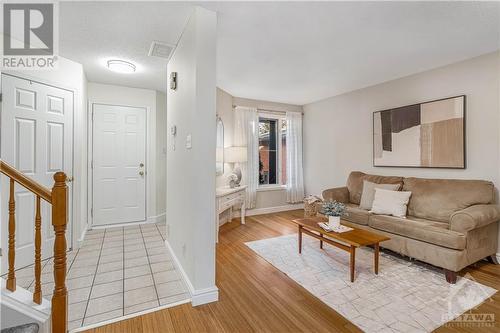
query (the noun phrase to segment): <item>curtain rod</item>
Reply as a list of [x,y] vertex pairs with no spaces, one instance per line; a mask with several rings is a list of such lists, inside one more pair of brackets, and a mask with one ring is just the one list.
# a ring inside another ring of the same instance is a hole
[[[271,113],[286,114],[287,111],[283,111],[268,109],[261,108],[257,108],[258,111],[263,111]],[[303,114],[301,115],[305,114],[303,112],[295,111],[288,111],[291,112],[295,112]],[[237,105],[232,105],[233,109],[239,106]]]

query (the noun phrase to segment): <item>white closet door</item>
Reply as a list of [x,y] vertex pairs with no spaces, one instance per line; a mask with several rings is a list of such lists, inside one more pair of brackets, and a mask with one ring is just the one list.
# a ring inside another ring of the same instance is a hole
[[[53,176],[57,171],[64,171],[68,176],[72,176],[73,142],[73,92],[9,75],[2,74],[2,89],[3,99],[1,115],[1,158],[31,178],[50,188],[54,185]],[[16,210],[16,268],[34,263],[34,234],[35,196],[20,185],[16,184],[15,190]],[[7,177],[1,176],[1,239],[4,252],[2,259],[2,272],[5,272],[7,265],[9,181]],[[50,205],[42,200],[42,254],[44,258],[52,256],[54,236],[51,220]],[[71,212],[69,211],[67,239],[69,247],[71,244]],[[69,187],[69,209],[71,205],[71,187]]]
[[120,223],[146,221],[146,109],[142,108],[99,104],[93,104],[93,225],[106,225]]

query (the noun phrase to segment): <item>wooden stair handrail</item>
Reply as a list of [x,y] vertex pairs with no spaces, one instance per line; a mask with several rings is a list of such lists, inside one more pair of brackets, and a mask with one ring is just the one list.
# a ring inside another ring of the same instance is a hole
[[4,174],[30,191],[41,197],[41,198],[50,203],[52,203],[52,199],[51,190],[33,180],[3,161],[0,160],[0,172]]
[[52,207],[52,225],[55,233],[54,246],[54,264],[53,268],[54,282],[54,289],[51,304],[51,319],[52,333],[66,333],[68,326],[68,292],[66,286],[66,277],[67,263],[66,252],[67,248],[66,235],[68,212],[67,200],[68,196],[68,189],[66,183],[67,175],[63,172],[55,172],[54,177],[54,186],[49,189],[26,176],[8,164],[0,160],[0,174],[6,175],[9,179],[9,224],[8,260],[9,264],[6,288],[12,292],[16,289],[15,266],[15,197],[15,182],[35,194],[36,200],[35,225],[35,286],[33,296],[33,301],[38,304],[42,302],[41,279],[41,210],[40,199],[47,201]]

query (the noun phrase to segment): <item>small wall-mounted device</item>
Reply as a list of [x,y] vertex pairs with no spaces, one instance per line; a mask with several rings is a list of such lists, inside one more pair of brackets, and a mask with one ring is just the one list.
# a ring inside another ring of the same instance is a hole
[[171,72],[170,75],[170,89],[172,90],[176,90],[177,88],[177,72]]
[[172,137],[172,141],[171,139],[172,145],[172,150],[174,150],[175,152],[176,146],[176,141],[177,129],[176,125],[174,125],[170,127],[170,133]]

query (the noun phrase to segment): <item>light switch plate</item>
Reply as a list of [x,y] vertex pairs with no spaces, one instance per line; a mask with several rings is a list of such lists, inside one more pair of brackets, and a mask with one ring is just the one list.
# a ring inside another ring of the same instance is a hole
[[186,138],[186,147],[187,149],[191,149],[192,147],[192,138],[191,134],[188,134]]

